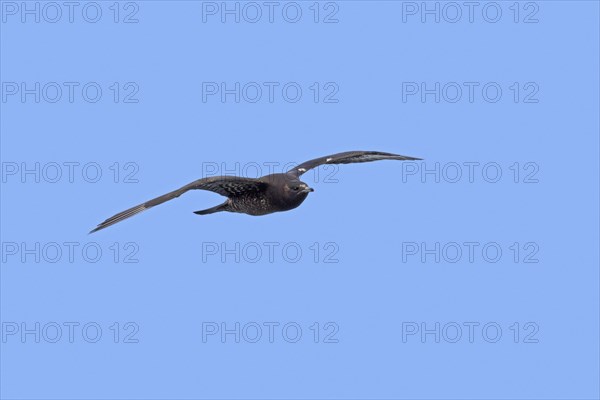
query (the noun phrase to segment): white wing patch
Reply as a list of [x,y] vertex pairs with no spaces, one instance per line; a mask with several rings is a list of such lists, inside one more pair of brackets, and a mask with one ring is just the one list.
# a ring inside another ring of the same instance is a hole
[[326,161],[327,162],[331,161],[333,158],[327,158]]

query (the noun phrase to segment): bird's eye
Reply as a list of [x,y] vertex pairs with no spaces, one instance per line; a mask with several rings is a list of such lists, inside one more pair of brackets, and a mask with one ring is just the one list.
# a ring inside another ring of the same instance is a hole
[[299,190],[299,187],[298,186],[294,186],[292,189],[295,191]]

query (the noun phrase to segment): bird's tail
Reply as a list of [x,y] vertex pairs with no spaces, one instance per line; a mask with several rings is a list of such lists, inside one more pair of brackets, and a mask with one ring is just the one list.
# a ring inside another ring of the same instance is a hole
[[196,211],[194,211],[194,214],[201,215],[205,215],[223,211],[228,211],[229,209],[229,201],[227,201],[219,205],[208,209]]

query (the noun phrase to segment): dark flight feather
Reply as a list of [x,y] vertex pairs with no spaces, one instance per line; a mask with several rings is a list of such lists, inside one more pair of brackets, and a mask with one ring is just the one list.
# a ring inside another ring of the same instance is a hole
[[369,162],[383,160],[422,160],[419,158],[411,157],[389,153],[370,151],[352,151],[348,152],[344,152],[322,157],[307,161],[289,170],[288,173],[296,177],[300,176],[309,170],[325,164],[345,164]]
[[178,197],[187,191],[198,189],[211,191],[227,197],[232,196],[238,196],[242,194],[253,193],[259,192],[264,189],[265,185],[264,183],[252,178],[244,178],[229,176],[219,176],[207,178],[197,180],[178,189],[123,211],[107,219],[98,225],[98,226],[89,232],[92,233],[117,223],[155,206]]

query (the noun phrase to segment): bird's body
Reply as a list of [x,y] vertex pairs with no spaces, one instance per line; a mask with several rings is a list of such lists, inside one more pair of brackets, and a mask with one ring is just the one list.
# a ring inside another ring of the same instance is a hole
[[[255,216],[265,215],[271,213],[290,210],[299,206],[306,198],[308,193],[313,190],[297,179],[292,178],[286,174],[272,174],[260,178],[256,180],[257,184],[256,190],[242,191],[239,193],[232,191],[225,203],[207,210],[195,211],[196,214],[203,215],[223,211],[242,213]],[[297,193],[294,193],[293,187],[298,187]],[[286,185],[291,185],[291,189]]]
[[420,160],[416,158],[387,153],[364,151],[352,151],[319,158],[305,162],[284,173],[267,175],[257,179],[228,176],[213,177],[200,179],[178,189],[117,214],[98,225],[91,233],[107,227],[164,202],[175,198],[192,189],[200,189],[212,191],[227,197],[227,201],[214,207],[204,210],[196,211],[195,214],[204,215],[223,211],[241,213],[257,216],[294,209],[302,203],[313,189],[299,180],[300,176],[308,170],[324,164],[340,164],[366,162],[389,159],[396,160]]
[[287,196],[283,192],[285,179],[284,174],[275,174],[261,178],[261,181],[265,182],[266,186],[264,191],[254,195],[245,194],[241,196],[230,198],[230,207],[232,211],[256,216],[269,214],[274,212],[287,211],[296,208],[307,198],[308,193],[313,190],[298,180],[294,181],[287,180],[287,182],[294,183],[299,187],[303,189],[293,196]]

